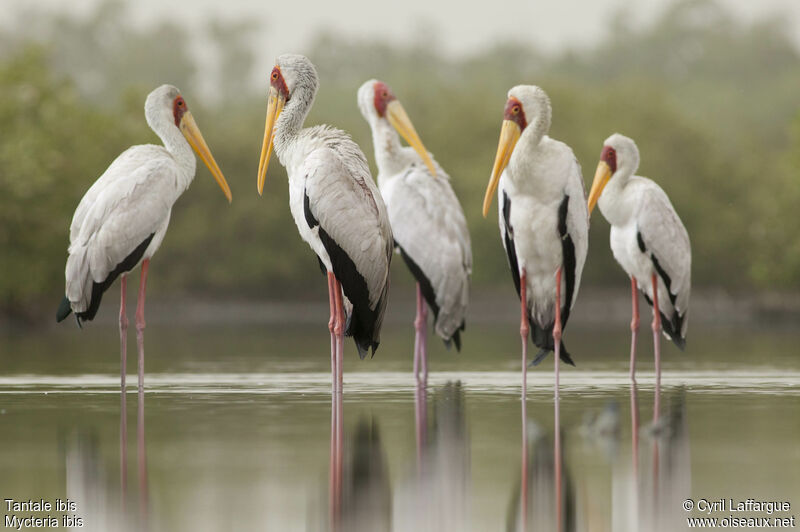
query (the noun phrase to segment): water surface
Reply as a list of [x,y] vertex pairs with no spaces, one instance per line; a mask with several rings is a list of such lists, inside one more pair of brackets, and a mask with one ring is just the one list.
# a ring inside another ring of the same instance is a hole
[[146,329],[146,393],[140,398],[135,391],[134,335],[129,339],[129,390],[123,403],[119,392],[118,335],[110,323],[79,331],[66,327],[40,333],[6,333],[0,358],[0,494],[3,498],[75,501],[86,530],[330,530],[423,530],[554,530],[559,519],[564,530],[687,530],[686,517],[704,514],[681,509],[685,499],[746,499],[790,501],[792,516],[800,506],[800,362],[796,355],[800,335],[790,330],[763,331],[744,338],[731,329],[708,329],[692,337],[686,354],[665,343],[660,420],[653,426],[652,338],[642,328],[638,385],[633,389],[627,373],[629,339],[624,329],[572,329],[566,338],[579,367],[561,369],[561,474],[556,475],[552,360],[529,372],[526,411],[521,413],[518,340],[512,325],[480,324],[468,329],[463,353],[447,352],[438,340],[431,340],[429,386],[420,391],[410,373],[413,339],[407,325],[390,323],[375,359],[359,361],[349,340],[345,348],[345,392],[341,406],[330,395],[328,336],[324,325],[224,326],[172,326],[156,322]]

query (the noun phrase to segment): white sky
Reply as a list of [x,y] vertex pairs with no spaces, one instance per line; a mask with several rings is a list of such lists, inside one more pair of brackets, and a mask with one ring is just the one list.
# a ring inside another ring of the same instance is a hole
[[[493,42],[513,40],[553,51],[590,45],[605,35],[610,15],[621,5],[628,5],[639,23],[652,20],[673,0],[488,0],[417,0],[391,1],[369,0],[139,0],[128,4],[136,25],[144,25],[158,19],[170,18],[174,21],[185,21],[197,36],[208,18],[236,19],[246,17],[261,22],[261,29],[254,44],[259,50],[255,56],[263,62],[262,69],[269,69],[275,56],[285,52],[304,52],[311,39],[321,28],[356,37],[378,37],[396,43],[411,42],[423,27],[437,29],[436,41],[445,53],[457,56],[470,54]],[[786,14],[796,40],[800,47],[800,0],[717,0],[743,20],[750,21],[776,13]],[[3,0],[3,10],[12,13],[20,6],[37,7],[80,14],[89,12],[102,0]]]
[[[258,43],[270,57],[286,51],[301,50],[321,27],[355,36],[382,36],[393,42],[406,42],[412,39],[420,27],[429,25],[439,30],[438,40],[446,52],[458,55],[469,53],[488,43],[510,36],[521,42],[527,42],[553,50],[590,44],[605,34],[605,23],[618,6],[628,4],[641,21],[650,20],[670,4],[671,0],[638,0],[631,2],[619,0],[496,0],[471,2],[467,0],[406,0],[402,2],[374,0],[283,0],[139,0],[128,7],[138,25],[160,18],[184,19],[189,25],[211,17],[238,18],[246,16],[263,22],[263,30]],[[800,44],[800,0],[718,0],[744,20],[751,20],[777,12],[788,14],[797,40]],[[5,12],[21,6],[40,6],[47,9],[86,14],[101,0],[3,0]]]

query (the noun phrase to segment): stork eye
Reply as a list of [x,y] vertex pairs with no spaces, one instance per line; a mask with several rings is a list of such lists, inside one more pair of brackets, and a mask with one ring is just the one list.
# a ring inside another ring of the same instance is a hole
[[383,99],[384,98],[388,98],[388,93],[387,91],[383,91],[381,95]]
[[512,109],[512,113],[516,115],[517,113],[518,115],[520,111],[520,107],[518,106],[514,106]]
[[271,75],[271,79],[274,81],[277,81],[278,77],[278,73],[277,72],[273,72]]

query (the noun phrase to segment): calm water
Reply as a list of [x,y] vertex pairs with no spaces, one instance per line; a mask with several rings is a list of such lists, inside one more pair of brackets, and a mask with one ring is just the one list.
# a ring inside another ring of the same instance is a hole
[[129,338],[129,390],[123,406],[118,383],[118,335],[112,323],[91,324],[84,332],[68,326],[40,333],[5,333],[0,354],[0,491],[1,498],[75,501],[75,511],[3,511],[0,516],[80,516],[84,530],[330,530],[332,521],[342,530],[555,530],[559,518],[564,530],[595,531],[685,530],[687,516],[703,516],[703,511],[683,511],[685,499],[787,501],[792,509],[775,513],[714,511],[711,517],[790,517],[800,513],[800,334],[787,329],[743,335],[739,329],[693,329],[686,354],[663,343],[664,365],[659,423],[653,425],[652,339],[646,326],[641,329],[638,388],[633,389],[627,376],[628,338],[624,324],[613,330],[572,328],[565,339],[579,366],[561,370],[561,474],[555,460],[552,360],[530,371],[525,415],[520,400],[519,348],[514,323],[476,325],[467,330],[463,353],[447,352],[438,340],[430,341],[431,374],[427,390],[417,390],[410,372],[413,339],[408,324],[390,323],[375,359],[359,362],[350,341],[345,346],[345,393],[341,405],[330,398],[329,341],[325,325],[172,327],[159,320],[148,322],[146,396],[135,393],[135,335]]

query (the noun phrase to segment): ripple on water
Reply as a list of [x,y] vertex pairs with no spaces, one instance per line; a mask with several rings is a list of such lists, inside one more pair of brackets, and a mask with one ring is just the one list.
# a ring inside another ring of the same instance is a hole
[[[146,375],[146,389],[148,393],[172,394],[323,394],[330,391],[330,374],[326,372],[289,372],[285,373],[155,373]],[[800,372],[770,369],[741,368],[718,371],[669,371],[662,374],[662,387],[683,387],[694,393],[733,394],[748,393],[800,395]],[[58,375],[24,374],[0,377],[0,394],[51,393],[78,394],[119,393],[119,376],[104,374]],[[449,381],[461,381],[471,394],[519,394],[519,372],[434,372],[429,375],[429,386],[441,385]],[[575,371],[562,371],[561,378],[562,391],[566,393],[601,394],[630,388],[630,380],[626,371]],[[351,372],[345,374],[345,389],[348,394],[378,394],[413,391],[415,384],[413,376],[407,372]],[[531,371],[528,375],[528,388],[531,393],[546,392],[552,389],[552,373],[548,371]],[[642,391],[652,388],[654,377],[650,372],[638,372],[637,385]],[[129,392],[136,392],[135,375],[129,386]]]

